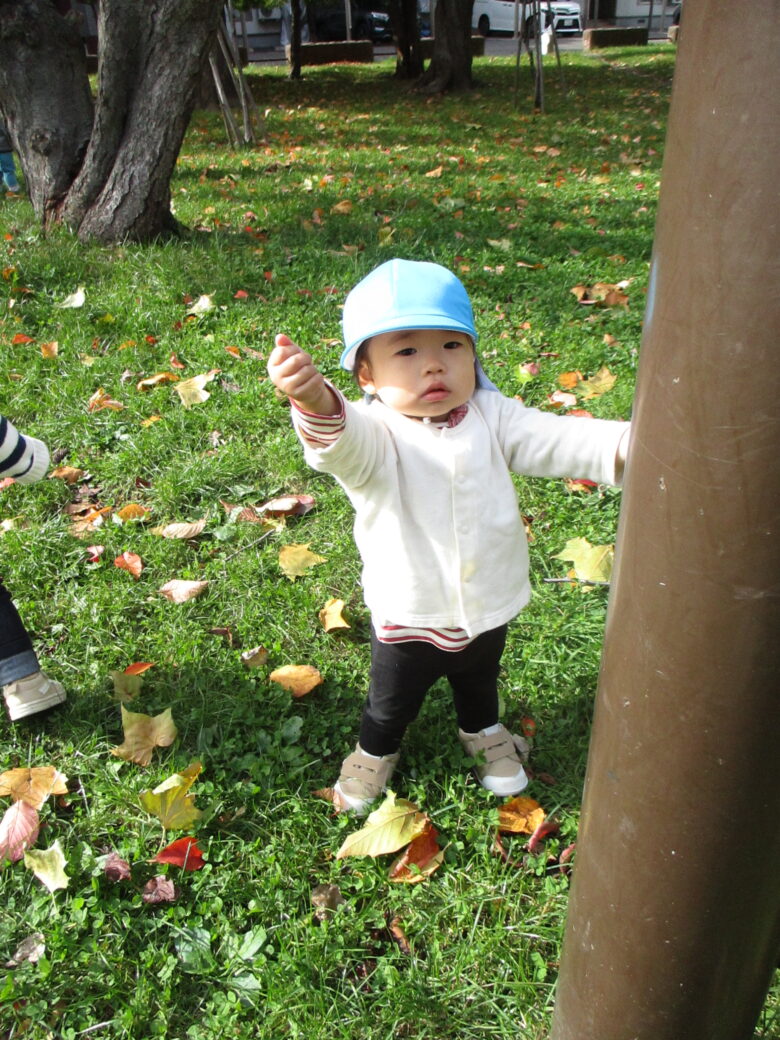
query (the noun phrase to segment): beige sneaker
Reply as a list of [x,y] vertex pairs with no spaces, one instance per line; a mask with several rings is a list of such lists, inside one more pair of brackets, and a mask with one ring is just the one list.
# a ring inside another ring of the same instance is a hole
[[46,676],[43,672],[39,671],[3,686],[3,693],[10,718],[13,721],[35,714],[62,703],[66,700],[66,694],[62,684]]
[[365,815],[369,805],[385,791],[399,758],[399,753],[379,757],[368,754],[357,744],[354,752],[344,760],[339,778],[335,786],[335,791],[345,806],[360,816]]
[[526,753],[527,745],[521,738],[515,737],[500,723],[475,733],[469,733],[459,730],[459,736],[467,755],[477,760],[474,770],[481,785],[489,791],[498,796],[509,796],[518,794],[528,785],[528,778],[523,768],[521,754]]

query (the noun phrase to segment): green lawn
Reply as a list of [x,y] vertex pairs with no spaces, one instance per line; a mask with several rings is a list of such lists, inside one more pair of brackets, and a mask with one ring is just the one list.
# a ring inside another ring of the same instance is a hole
[[[442,868],[418,885],[389,882],[390,858],[336,860],[335,853],[357,823],[310,794],[332,783],[355,734],[367,681],[368,643],[349,508],[335,483],[308,471],[262,360],[282,330],[312,352],[325,373],[351,394],[350,379],[337,369],[340,308],[347,290],[376,264],[395,255],[441,262],[460,274],[473,299],[485,367],[504,392],[546,409],[563,373],[610,371],[614,387],[576,405],[604,418],[630,417],[674,56],[665,46],[565,58],[566,94],[551,65],[547,74],[547,115],[533,115],[527,67],[516,92],[513,60],[478,59],[478,90],[466,97],[425,98],[392,81],[390,65],[309,69],[297,84],[278,69],[252,69],[250,81],[265,123],[263,140],[245,153],[227,150],[219,114],[195,114],[171,187],[177,215],[192,231],[181,241],[151,246],[84,247],[62,232],[42,237],[26,200],[0,202],[2,290],[0,410],[23,430],[47,441],[58,464],[84,471],[72,485],[60,478],[0,490],[1,571],[33,636],[45,670],[69,690],[65,709],[14,725],[0,720],[1,767],[54,766],[68,776],[70,793],[42,807],[39,850],[60,842],[70,883],[51,894],[20,861],[0,871],[0,959],[7,961],[24,938],[41,932],[46,954],[0,977],[0,1036],[150,1038],[541,1039],[550,1025],[569,879],[548,861],[575,840],[607,594],[543,579],[566,577],[568,564],[552,557],[574,536],[602,545],[614,540],[620,496],[614,489],[572,490],[562,481],[517,481],[522,510],[529,520],[535,599],[511,627],[503,674],[504,721],[512,728],[536,723],[531,794],[562,826],[538,858],[524,855],[522,836],[506,840],[511,863],[495,854],[496,802],[468,777],[447,692],[435,689],[406,741],[394,788],[429,814],[447,847]],[[153,662],[129,710],[154,716],[170,708],[179,736],[144,768],[111,755],[123,736],[111,674],[137,662]],[[196,830],[166,832],[139,804],[139,794],[197,760],[204,766],[191,791],[203,814]],[[288,493],[313,495],[317,507],[272,529],[242,519],[241,509]],[[139,381],[166,371],[185,379],[215,371],[208,400],[185,409],[171,381],[142,392]],[[207,864],[194,873],[150,861],[163,844],[195,832]],[[325,681],[300,701],[268,677],[285,664],[312,664]],[[279,550],[303,542],[326,560],[293,583],[279,570]],[[314,917],[311,890],[336,883],[345,902],[328,920]],[[350,630],[326,634],[317,615],[328,598],[344,599]],[[204,594],[181,605],[157,592],[171,579],[208,581]],[[150,905],[141,898],[145,883],[161,873],[177,883],[177,901]],[[74,502],[106,509],[99,526],[76,537]],[[196,539],[163,539],[153,528],[204,519]],[[617,285],[611,304],[579,302],[572,288]],[[112,882],[103,864],[112,851],[131,864],[131,878]],[[239,655],[261,644],[270,652],[266,667],[248,670]],[[124,551],[142,558],[140,578],[113,565]],[[115,514],[129,503],[148,507],[144,520],[120,522]],[[88,409],[100,388],[123,408]],[[57,306],[81,285],[87,295],[81,308]],[[757,1036],[776,1036],[769,1004]],[[214,304],[199,316],[186,313],[203,294]]]

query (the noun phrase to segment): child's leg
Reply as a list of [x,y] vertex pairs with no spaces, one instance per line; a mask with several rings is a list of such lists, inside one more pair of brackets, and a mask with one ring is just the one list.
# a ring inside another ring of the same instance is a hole
[[8,591],[0,581],[0,687],[36,672],[39,670],[39,664],[29,636]]
[[16,174],[15,166],[12,152],[0,152],[0,172],[8,190],[14,192],[19,192],[20,186]]
[[498,723],[498,680],[501,658],[507,637],[507,626],[505,625],[482,634],[461,651],[449,655],[452,660],[446,674],[451,685],[458,724],[462,730],[474,733]]

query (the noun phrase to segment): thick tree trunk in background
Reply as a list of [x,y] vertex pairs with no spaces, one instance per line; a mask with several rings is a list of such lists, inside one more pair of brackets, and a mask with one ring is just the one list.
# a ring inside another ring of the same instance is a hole
[[99,24],[100,45],[98,83],[93,122],[86,67],[75,58],[74,32],[47,0],[0,0],[0,89],[3,95],[3,108],[15,138],[35,211],[46,225],[59,219],[78,232],[79,238],[111,242],[128,238],[144,242],[178,228],[170,210],[170,180],[193,106],[200,74],[213,42],[222,9],[222,0],[101,0]]
[[18,0],[14,2],[0,2],[0,106],[18,152],[31,202],[38,217],[47,224],[68,190],[81,165],[92,132],[93,110],[83,43],[73,23],[60,16],[48,0]]
[[417,79],[423,73],[423,62],[420,50],[419,28],[417,18],[417,0],[391,0],[388,7],[396,48],[396,66],[395,77],[405,79]]
[[472,85],[471,19],[473,0],[438,0],[435,7],[433,32],[434,38],[433,58],[420,82],[422,88],[431,93],[449,90],[470,90]]

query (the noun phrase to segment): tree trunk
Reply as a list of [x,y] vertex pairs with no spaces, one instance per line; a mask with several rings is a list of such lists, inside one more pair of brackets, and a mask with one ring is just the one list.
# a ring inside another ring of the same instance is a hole
[[420,51],[420,41],[417,17],[417,0],[391,0],[388,9],[396,47],[396,66],[395,77],[403,79],[416,79],[423,74],[423,61]]
[[3,95],[3,108],[16,141],[35,212],[45,225],[59,220],[76,230],[80,239],[147,241],[178,229],[170,210],[170,180],[193,106],[199,76],[213,42],[222,9],[221,0],[101,0],[99,19],[99,71],[94,116],[83,54],[77,35],[47,0],[0,0],[0,89]]
[[471,20],[473,0],[437,0],[434,15],[434,33],[433,56],[428,68],[421,78],[421,87],[431,94],[447,90],[469,90],[472,86]]

